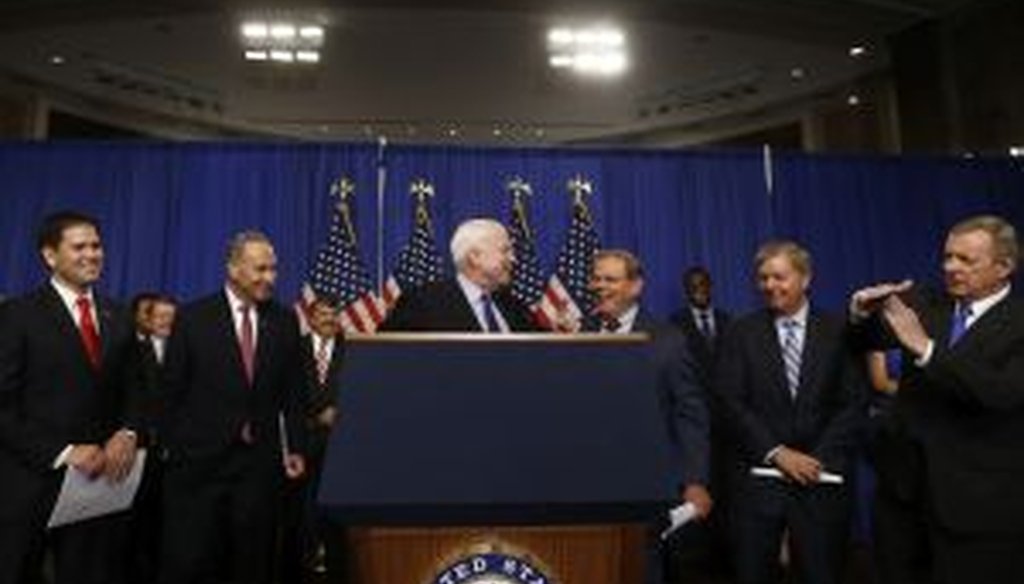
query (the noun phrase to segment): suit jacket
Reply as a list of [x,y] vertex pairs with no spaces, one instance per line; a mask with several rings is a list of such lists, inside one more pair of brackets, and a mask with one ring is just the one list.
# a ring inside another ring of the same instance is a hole
[[[695,362],[684,337],[675,327],[657,321],[652,315],[641,309],[636,316],[631,330],[622,332],[645,332],[651,336],[652,354],[657,372],[659,408],[664,420],[674,461],[673,471],[679,487],[691,484],[708,485],[710,448],[709,443],[709,417],[706,391],[697,375]],[[600,322],[595,318],[585,318],[581,329],[585,332],[595,332],[600,330]]]
[[[944,295],[923,293],[909,300],[936,346],[927,366],[917,367],[913,356],[903,354],[903,372],[891,417],[885,421],[878,450],[879,487],[891,489],[900,497],[925,497],[942,526],[961,533],[1012,534],[1017,538],[1024,534],[1024,499],[1019,495],[1024,486],[1024,300],[1009,296],[981,316],[951,348],[947,346],[954,301]],[[874,336],[874,347],[892,346],[895,341],[878,321],[865,323],[864,331]]]
[[795,400],[790,395],[779,341],[772,312],[763,309],[734,321],[725,334],[717,361],[715,390],[719,392],[727,422],[739,442],[743,474],[749,467],[763,465],[765,455],[776,446],[785,445],[816,457],[830,471],[850,476],[852,458],[865,417],[867,392],[862,360],[855,355],[842,320],[827,316],[811,308],[808,314],[801,364],[800,381]]
[[54,288],[49,283],[26,295],[5,303],[0,310],[0,474],[3,478],[5,494],[0,499],[0,518],[47,512],[52,504],[62,475],[51,465],[68,444],[102,444],[119,428],[128,428],[141,432],[137,402],[124,385],[123,373],[126,354],[131,341],[132,326],[129,316],[107,299],[95,296],[98,327],[102,345],[102,363],[98,372],[91,366],[73,318]]
[[140,339],[135,335],[129,347],[124,378],[126,385],[138,398],[139,410],[142,426],[146,432],[140,433],[141,444],[152,446],[158,442],[157,433],[157,426],[162,408],[160,401],[161,394],[160,385],[162,374],[162,366],[158,360],[152,341],[148,339]]
[[[418,289],[401,296],[392,312],[382,325],[381,331],[450,332],[483,332],[477,319],[457,280],[453,278],[428,284]],[[537,329],[528,310],[512,296],[509,289],[501,289],[492,294],[493,300],[513,332],[533,331]]]
[[688,343],[700,376],[703,382],[709,383],[713,375],[715,356],[718,347],[730,320],[729,314],[717,308],[712,308],[712,317],[715,334],[712,339],[708,339],[698,328],[695,322],[690,307],[687,306],[669,316],[669,321],[683,333]]
[[313,334],[303,337],[300,347],[300,359],[303,370],[306,390],[305,413],[308,418],[314,417],[328,407],[337,406],[338,398],[338,381],[340,377],[344,351],[344,336],[340,334],[336,336],[334,346],[325,381],[321,383],[318,374],[313,342]]
[[236,332],[225,291],[218,292],[182,308],[167,347],[164,382],[164,400],[165,414],[162,430],[170,461],[209,458],[222,454],[241,442],[244,428],[248,427],[255,445],[276,449],[280,439],[278,415],[285,413],[289,444],[294,452],[303,452],[305,436],[302,405],[304,394],[301,364],[298,358],[299,337],[296,319],[290,310],[272,301],[259,305],[257,330],[254,381],[251,388],[246,379]]

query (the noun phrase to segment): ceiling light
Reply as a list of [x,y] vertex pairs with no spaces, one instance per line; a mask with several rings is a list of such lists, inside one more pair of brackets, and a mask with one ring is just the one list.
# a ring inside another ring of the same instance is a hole
[[64,57],[60,55],[52,55],[49,59],[50,65],[58,66],[62,65],[66,62]]
[[242,25],[242,36],[248,39],[263,39],[267,37],[269,32],[266,23],[258,22],[249,22]]
[[300,62],[307,63],[318,63],[320,59],[320,55],[318,51],[296,51],[295,56],[296,60]]
[[1017,158],[1024,157],[1024,147],[1020,146],[1014,146],[1009,148],[1009,156]]
[[557,28],[549,31],[548,38],[549,43],[556,45],[564,45],[571,44],[574,39],[574,35],[571,30],[563,28]]
[[500,137],[502,134],[502,130],[499,128],[494,128],[492,132],[492,134],[496,137]]
[[266,51],[254,50],[247,50],[244,54],[246,61],[267,61],[269,57],[268,53]]
[[861,98],[856,94],[852,94],[847,97],[847,104],[851,106],[858,106],[861,102]]
[[270,53],[270,59],[275,62],[290,63],[294,61],[295,57],[293,51],[277,50],[271,50]]
[[867,55],[867,47],[860,45],[854,45],[849,50],[849,56],[855,58],[861,57]]
[[806,71],[803,68],[797,67],[790,69],[790,77],[795,80],[803,79],[806,75]]
[[324,35],[324,29],[320,26],[304,26],[299,29],[299,37],[306,39],[322,39]]
[[283,23],[279,23],[271,26],[269,31],[272,38],[280,40],[291,39],[296,36],[296,29],[294,25]]
[[627,68],[628,59],[625,51],[626,37],[622,31],[613,27],[603,25],[574,29],[562,27],[550,29],[548,33],[548,60],[551,67],[561,69],[570,69],[580,74],[593,75],[613,75],[621,73]]

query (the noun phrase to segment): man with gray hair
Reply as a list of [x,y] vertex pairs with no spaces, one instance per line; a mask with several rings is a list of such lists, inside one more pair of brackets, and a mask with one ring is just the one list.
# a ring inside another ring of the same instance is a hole
[[511,242],[504,226],[493,219],[478,218],[465,221],[458,226],[451,240],[450,249],[457,273],[455,278],[434,282],[402,296],[380,330],[385,331],[430,331],[503,333],[537,330],[529,311],[511,295],[509,288],[514,260]]
[[943,252],[944,295],[912,289],[912,282],[882,283],[854,292],[850,304],[851,315],[866,348],[901,347],[903,370],[894,408],[880,428],[875,450],[878,475],[876,542],[878,564],[883,583],[1024,583],[1024,499],[1019,495],[1024,486],[1024,302],[1010,295],[1019,252],[1015,228],[1000,217],[985,215],[964,219],[949,230]]
[[291,311],[273,301],[272,294],[277,275],[277,261],[271,241],[262,233],[246,230],[234,236],[227,247],[225,286],[220,290],[181,309],[168,345],[164,381],[166,410],[163,431],[167,453],[164,484],[165,524],[160,583],[169,584],[224,582],[235,584],[269,584],[274,544],[275,510],[284,477],[299,478],[304,472],[303,382],[297,323]]

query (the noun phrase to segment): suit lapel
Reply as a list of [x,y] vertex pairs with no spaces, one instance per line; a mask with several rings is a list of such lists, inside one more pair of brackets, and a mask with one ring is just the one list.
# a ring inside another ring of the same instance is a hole
[[483,331],[469,300],[459,284],[457,280],[452,280],[447,283],[451,288],[449,293],[449,297],[458,299],[455,308],[458,313],[458,320],[462,323],[462,327],[465,331],[472,332]]
[[788,403],[792,402],[787,385],[782,349],[774,321],[774,316],[770,311],[764,310],[762,314],[758,346],[768,348],[774,348],[774,350],[766,350],[764,354],[765,372],[765,379],[771,383],[773,393]]
[[[245,369],[241,354],[241,350],[230,303],[226,295],[223,291],[219,296],[219,300],[217,306],[217,310],[219,314],[218,323],[218,334],[228,348],[229,355],[231,356],[231,366],[235,369],[243,387],[246,386],[246,380]],[[261,340],[257,338],[257,351]]]
[[[951,349],[966,348],[982,343],[994,335],[998,335],[1009,323],[1011,298],[1004,298],[987,311],[965,331],[963,335]],[[953,317],[950,310],[950,319]]]
[[83,369],[91,372],[93,369],[73,317],[57,292],[50,284],[45,284],[40,299],[45,312],[49,315],[56,331],[65,344],[69,349],[69,354],[77,355],[77,360]]
[[822,338],[822,321],[812,309],[808,314],[807,323],[801,355],[800,377],[796,397],[797,402],[804,400],[809,396],[805,395],[821,385],[817,381],[822,361],[822,351],[824,350]]

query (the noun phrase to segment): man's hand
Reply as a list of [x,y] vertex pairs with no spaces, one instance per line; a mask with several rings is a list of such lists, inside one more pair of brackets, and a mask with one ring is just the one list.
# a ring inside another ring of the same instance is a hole
[[886,299],[882,311],[883,317],[900,343],[918,358],[925,354],[932,340],[922,325],[916,312],[908,306],[897,296],[893,295]]
[[337,407],[333,406],[328,406],[321,411],[316,417],[316,424],[325,428],[331,428],[335,424],[339,414]]
[[128,475],[134,463],[137,450],[137,438],[134,432],[123,429],[116,432],[109,438],[104,447],[104,454],[106,458],[104,473],[107,478],[114,482],[120,482]]
[[686,502],[692,503],[697,511],[696,519],[701,520],[706,519],[710,514],[713,506],[713,502],[712,498],[704,485],[694,483],[686,486],[683,492],[682,498]]
[[71,467],[77,469],[91,478],[95,478],[104,471],[105,459],[104,450],[97,445],[91,444],[83,444],[81,445],[73,445],[66,458],[66,464]]
[[296,480],[304,476],[306,468],[304,457],[302,455],[290,453],[285,455],[283,460],[286,477],[293,480]]
[[823,466],[816,458],[782,445],[770,461],[778,468],[791,480],[805,486],[818,482]]
[[855,319],[863,319],[879,309],[887,298],[904,292],[912,287],[913,281],[908,279],[897,283],[881,283],[858,290],[851,296],[850,307],[851,316]]

